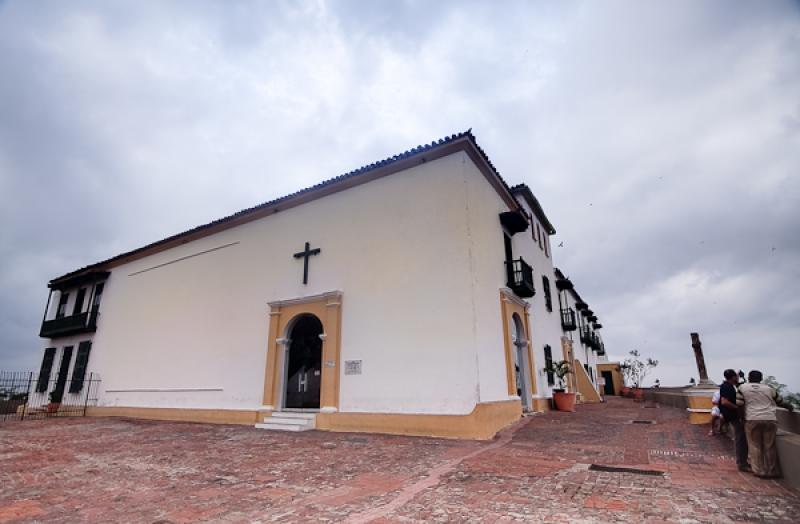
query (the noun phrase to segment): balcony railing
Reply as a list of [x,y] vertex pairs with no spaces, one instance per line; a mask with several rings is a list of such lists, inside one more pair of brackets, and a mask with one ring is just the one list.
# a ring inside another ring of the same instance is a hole
[[528,298],[535,295],[535,290],[533,280],[533,272],[532,267],[521,258],[513,260],[506,261],[507,279],[507,286],[515,292],[520,298]]
[[40,330],[40,337],[49,338],[53,338],[96,331],[96,322],[98,313],[96,308],[89,311],[74,315],[44,321]]
[[565,309],[561,309],[561,321],[562,327],[564,331],[574,331],[577,329],[576,316],[575,311],[571,308],[567,308]]
[[586,345],[586,346],[591,347],[592,341],[592,337],[593,333],[588,328],[584,327],[581,331],[580,336],[580,341]]

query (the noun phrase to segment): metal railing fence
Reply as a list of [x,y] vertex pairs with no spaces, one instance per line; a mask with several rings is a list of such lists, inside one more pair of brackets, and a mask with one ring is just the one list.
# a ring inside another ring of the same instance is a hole
[[70,380],[58,377],[41,377],[36,372],[18,372],[0,371],[0,422],[12,420],[39,419],[50,417],[78,417],[85,416],[87,407],[96,405],[100,381],[99,375],[92,373],[81,379],[74,378]]

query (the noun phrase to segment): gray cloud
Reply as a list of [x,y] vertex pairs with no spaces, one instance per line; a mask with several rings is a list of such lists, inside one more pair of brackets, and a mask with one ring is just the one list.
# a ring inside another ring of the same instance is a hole
[[38,365],[41,343],[36,337],[50,277],[289,192],[430,139],[471,127],[507,180],[528,182],[558,229],[556,263],[571,276],[604,323],[606,344],[617,357],[635,347],[663,361],[655,376],[665,383],[686,382],[693,368],[688,332],[701,331],[711,369],[760,367],[800,390],[800,370],[793,353],[800,334],[800,212],[800,60],[800,14],[796,3],[672,2],[665,4],[631,2],[555,4],[456,2],[252,2],[143,4],[139,2],[0,3],[0,221],[0,368],[31,369]]

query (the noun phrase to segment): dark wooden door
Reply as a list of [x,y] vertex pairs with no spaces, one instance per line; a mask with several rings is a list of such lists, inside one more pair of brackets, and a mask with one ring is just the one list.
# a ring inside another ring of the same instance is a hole
[[613,376],[611,371],[601,371],[602,375],[605,381],[604,390],[604,395],[615,395],[613,380]]
[[305,317],[298,320],[292,331],[288,357],[288,364],[286,386],[285,408],[318,409],[320,404],[322,341],[319,336],[322,332],[322,325],[316,317]]

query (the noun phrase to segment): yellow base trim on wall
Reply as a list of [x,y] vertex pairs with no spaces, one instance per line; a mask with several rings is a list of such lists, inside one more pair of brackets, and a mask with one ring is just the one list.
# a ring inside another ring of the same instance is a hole
[[552,410],[552,400],[549,398],[533,398],[533,410],[537,412],[544,412]]
[[521,400],[478,403],[469,415],[403,414],[377,413],[318,413],[316,421],[316,429],[340,432],[358,432],[468,439],[485,440],[491,439],[498,431],[520,419],[522,413]]
[[101,417],[122,417],[154,420],[205,423],[253,425],[261,420],[258,410],[205,409],[181,408],[152,408],[130,407],[87,407],[86,416]]

